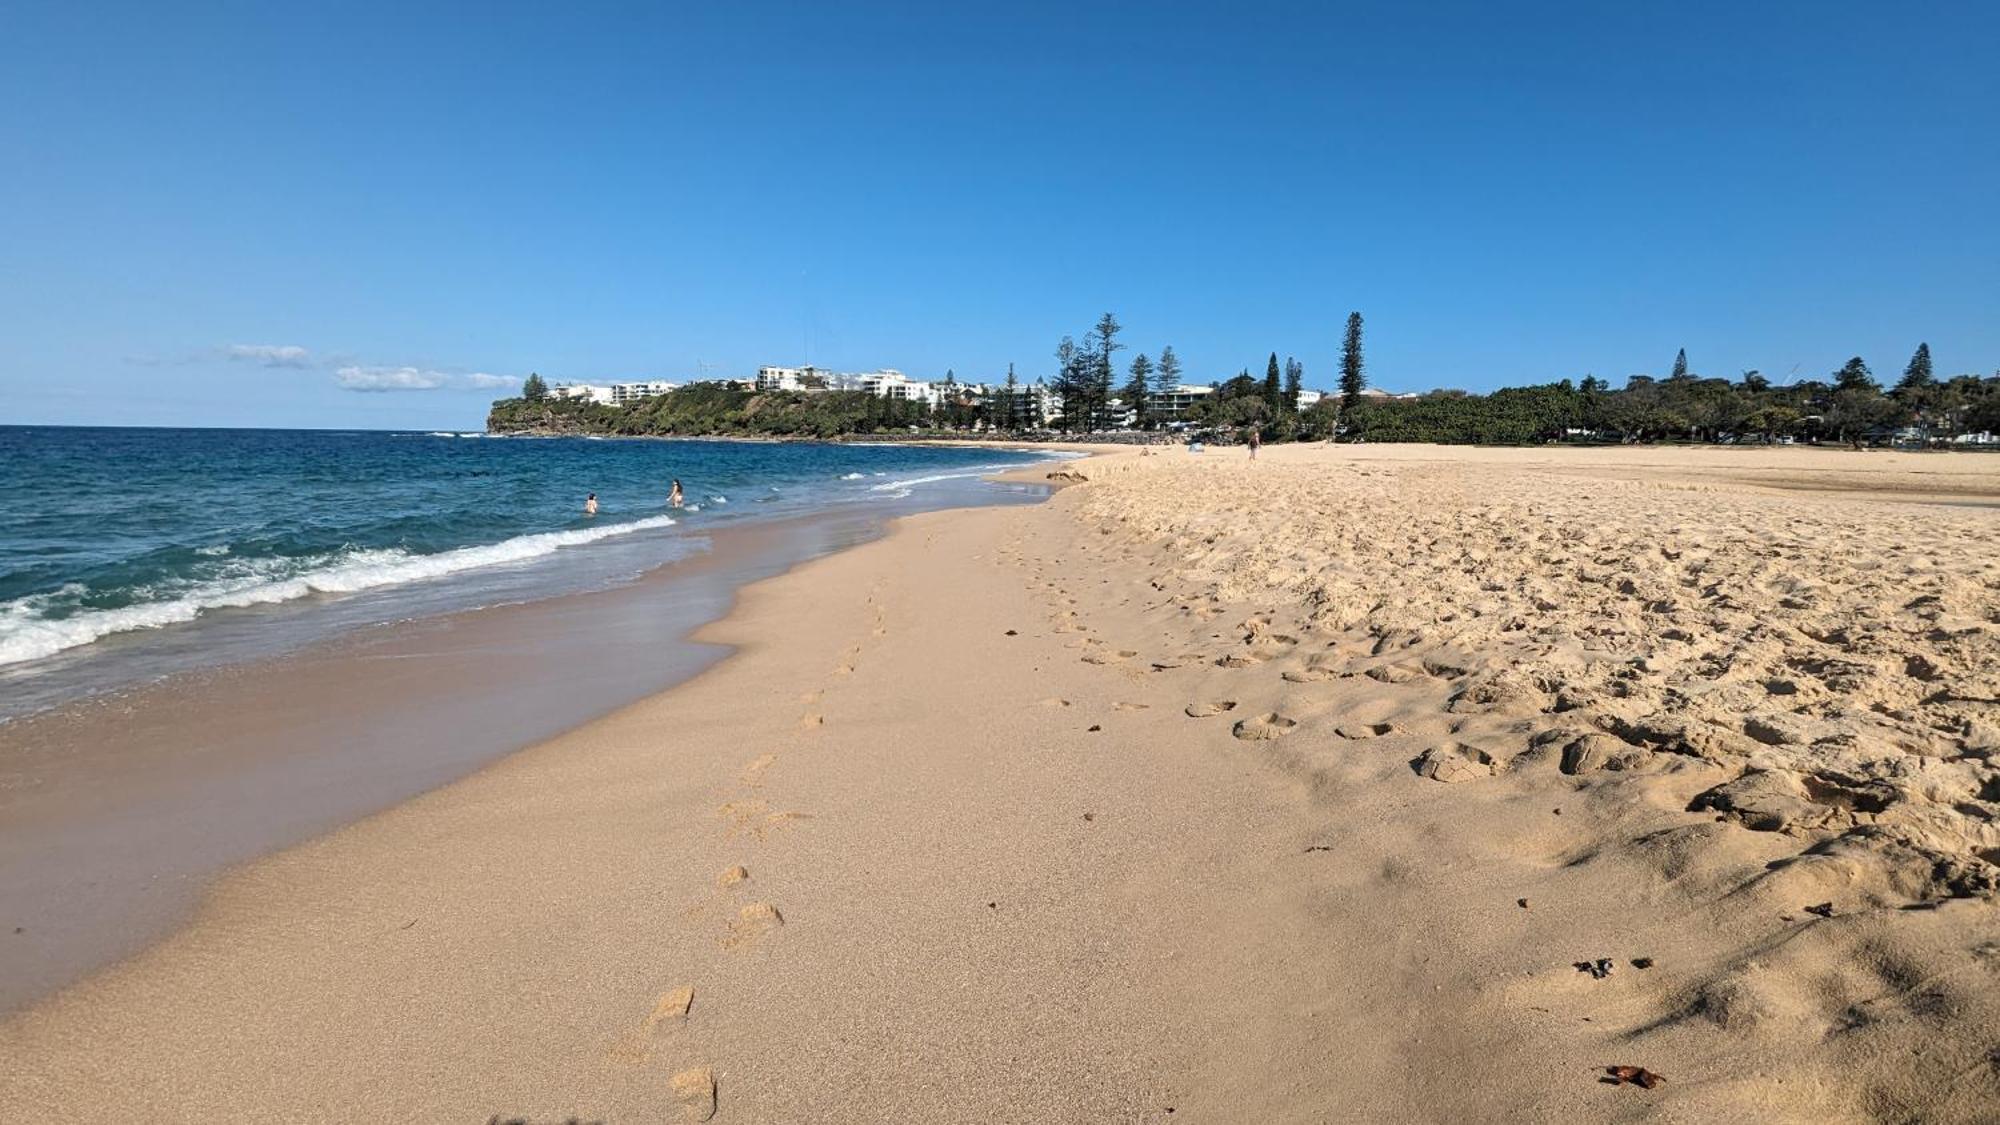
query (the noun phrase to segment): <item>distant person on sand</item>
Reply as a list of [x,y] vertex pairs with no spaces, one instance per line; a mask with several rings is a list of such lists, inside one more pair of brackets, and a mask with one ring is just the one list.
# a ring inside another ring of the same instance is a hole
[[595,493],[590,493],[587,497],[584,507],[584,514],[587,516],[595,516],[598,512],[598,502]]
[[1255,460],[1261,445],[1261,429],[1253,425],[1249,430],[1248,438],[1249,456],[1251,460]]
[[684,504],[684,495],[681,483],[678,479],[673,480],[668,502],[670,507],[677,509],[682,508]]

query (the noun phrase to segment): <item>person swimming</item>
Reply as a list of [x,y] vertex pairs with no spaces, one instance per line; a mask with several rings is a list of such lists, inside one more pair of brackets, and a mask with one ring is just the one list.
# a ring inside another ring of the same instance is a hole
[[684,495],[681,483],[678,479],[673,480],[668,502],[670,507],[677,509],[682,508],[684,504]]
[[598,501],[595,493],[590,493],[587,497],[584,506],[584,514],[587,516],[595,516],[598,512]]

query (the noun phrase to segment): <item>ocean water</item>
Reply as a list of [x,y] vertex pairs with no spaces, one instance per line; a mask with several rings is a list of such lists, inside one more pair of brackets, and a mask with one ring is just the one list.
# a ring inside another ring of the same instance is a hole
[[[17,704],[51,693],[32,682],[118,652],[130,666],[112,676],[157,674],[202,654],[427,613],[586,589],[623,580],[702,548],[702,532],[737,522],[795,516],[840,505],[893,505],[945,489],[991,488],[977,479],[994,469],[1048,458],[1048,453],[909,445],[797,444],[598,439],[525,439],[442,433],[0,427],[0,690]],[[666,502],[672,480],[682,481],[687,507],[670,511]],[[601,506],[595,518],[582,515],[584,498],[595,491]]]

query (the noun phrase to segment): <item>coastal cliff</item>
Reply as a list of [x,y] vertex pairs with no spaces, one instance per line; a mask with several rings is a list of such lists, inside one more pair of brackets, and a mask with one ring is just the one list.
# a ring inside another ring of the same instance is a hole
[[494,403],[485,422],[488,433],[537,436],[572,436],[620,432],[604,419],[592,416],[594,412],[613,414],[623,413],[617,408],[576,401],[508,399]]

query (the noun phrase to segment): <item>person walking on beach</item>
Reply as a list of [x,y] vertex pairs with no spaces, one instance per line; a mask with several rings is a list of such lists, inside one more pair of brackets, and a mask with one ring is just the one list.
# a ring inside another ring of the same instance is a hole
[[1249,458],[1254,461],[1257,457],[1261,444],[1261,431],[1259,427],[1253,425],[1249,430],[1248,438]]
[[584,514],[588,517],[594,517],[598,511],[598,501],[594,492],[588,495],[584,505]]
[[682,508],[684,504],[684,495],[681,483],[678,479],[673,480],[668,502],[670,507],[676,509]]

